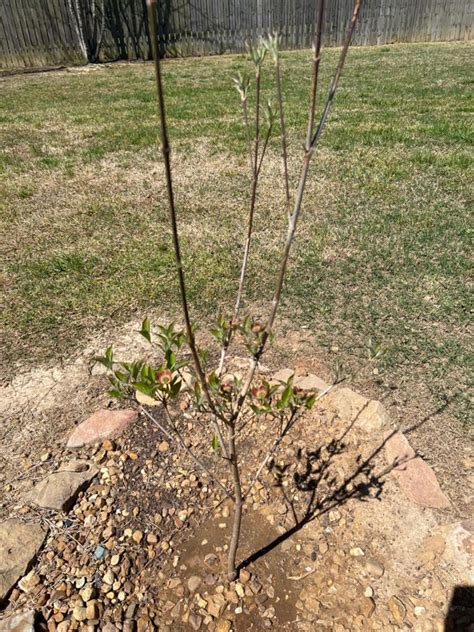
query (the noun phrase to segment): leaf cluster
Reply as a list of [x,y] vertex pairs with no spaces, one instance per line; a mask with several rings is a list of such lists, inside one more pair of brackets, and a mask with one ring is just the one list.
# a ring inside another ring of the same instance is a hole
[[266,414],[270,414],[274,416],[281,417],[281,413],[288,413],[293,414],[302,408],[311,409],[316,401],[316,393],[312,392],[306,392],[294,385],[294,379],[292,375],[286,382],[282,381],[271,386],[268,382],[264,380],[257,386],[251,389],[251,401],[250,406],[256,415]]

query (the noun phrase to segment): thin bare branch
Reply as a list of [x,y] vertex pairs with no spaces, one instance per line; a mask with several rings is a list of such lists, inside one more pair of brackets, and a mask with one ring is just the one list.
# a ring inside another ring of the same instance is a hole
[[308,152],[313,135],[314,122],[319,74],[319,69],[321,57],[322,29],[325,5],[325,0],[319,0],[317,7],[317,14],[313,45],[313,54],[312,65],[313,69],[312,76],[312,82],[308,121],[306,148]]
[[241,101],[243,113],[244,126],[246,135],[247,142],[247,146],[249,157],[249,164],[251,175],[253,172],[252,147],[251,139],[250,134],[250,129],[248,113],[248,102],[247,98]]
[[[248,262],[253,228],[258,183],[262,162],[265,154],[272,129],[272,125],[270,122],[265,140],[261,156],[259,161],[260,129],[260,108],[261,86],[261,71],[260,64],[256,64],[256,97],[255,130],[255,139],[253,157],[250,156],[252,175],[250,205],[246,237],[239,279],[239,284],[232,319],[232,323],[236,323],[239,315],[241,305]],[[226,353],[231,341],[233,330],[231,325],[228,334],[224,342],[217,371],[219,375],[224,367]],[[247,106],[245,105],[244,111],[246,116],[245,124],[248,130]]]
[[311,159],[318,144],[335,94],[342,71],[350,42],[361,7],[362,0],[355,0],[352,18],[348,30],[335,73],[317,130],[313,137],[309,148],[305,150],[293,212],[290,219],[286,241],[283,253],[269,317],[258,349],[253,359],[239,397],[236,403],[231,421],[234,422],[238,417],[249,391],[259,361],[264,351],[273,326],[281,299],[282,290],[298,220],[300,216],[306,183]]
[[263,162],[271,135],[273,128],[273,124],[274,123],[270,122],[265,137],[257,169],[257,179],[260,174]]
[[261,462],[247,490],[243,493],[244,500],[246,499],[256,483],[263,469],[280,444],[283,439],[294,424],[297,415],[293,414],[288,421],[277,438],[272,445]]
[[[164,161],[170,219],[172,228],[173,242],[179,285],[182,308],[185,322],[187,336],[199,382],[201,386],[206,401],[216,418],[220,419],[226,424],[226,419],[221,416],[217,410],[210,394],[195,342],[194,334],[191,323],[187,298],[184,272],[181,255],[172,177],[170,159],[170,146],[168,136],[165,106],[156,25],[156,0],[147,0],[148,16],[157,87],[158,106],[160,119],[161,147]],[[215,420],[216,432],[221,433],[217,421]]]
[[342,72],[349,47],[362,4],[362,0],[355,0],[353,12],[348,30],[339,59],[335,74],[332,80],[328,95],[320,121],[311,141],[311,149],[313,150],[317,145],[322,132],[329,113],[330,108],[334,98]]
[[286,205],[287,213],[289,220],[291,209],[287,149],[287,139],[283,99],[281,85],[280,50],[280,45],[281,37],[277,31],[273,35],[269,35],[266,39],[262,40],[263,44],[273,57],[275,73],[275,83],[280,122],[280,132],[282,151]]
[[280,121],[280,129],[282,149],[282,155],[284,171],[284,178],[285,190],[286,204],[288,219],[290,218],[291,208],[289,181],[287,147],[287,138],[286,129],[283,100],[281,88],[281,75],[279,58],[278,56],[275,65],[275,79],[279,113]]

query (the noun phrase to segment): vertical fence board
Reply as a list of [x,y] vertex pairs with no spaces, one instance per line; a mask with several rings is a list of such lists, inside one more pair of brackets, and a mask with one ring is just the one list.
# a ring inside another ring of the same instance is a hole
[[[302,48],[311,45],[314,28],[315,0],[161,0],[160,5],[163,24],[160,30],[161,50],[167,55],[197,55],[244,51],[246,40],[253,40],[274,30],[281,32],[283,48]],[[0,4],[0,69],[11,69],[84,62],[69,2],[65,0],[3,0]],[[371,0],[364,3],[354,38],[355,45],[388,44],[398,42],[468,40],[473,38],[474,4],[473,0]],[[144,0],[105,0],[107,19],[101,54],[103,60],[125,58],[149,58],[150,50]],[[353,0],[327,0],[324,24],[324,45],[341,46],[351,13]],[[85,4],[92,0],[79,0]]]

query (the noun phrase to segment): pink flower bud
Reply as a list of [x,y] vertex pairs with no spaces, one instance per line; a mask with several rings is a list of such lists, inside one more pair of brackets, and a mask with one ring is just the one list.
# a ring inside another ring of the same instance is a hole
[[269,391],[268,387],[265,384],[261,383],[261,384],[257,386],[252,388],[252,395],[256,398],[260,400],[264,400],[268,395]]
[[251,331],[255,334],[257,334],[263,331],[263,327],[261,323],[257,322],[254,322],[251,327]]
[[158,382],[163,385],[168,385],[171,381],[173,376],[171,371],[169,369],[165,368],[157,373]]

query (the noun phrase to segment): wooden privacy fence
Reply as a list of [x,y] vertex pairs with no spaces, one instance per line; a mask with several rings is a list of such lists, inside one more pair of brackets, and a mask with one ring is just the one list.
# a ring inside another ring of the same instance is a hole
[[[11,69],[83,63],[89,61],[127,59],[149,59],[150,47],[145,0],[0,0],[0,69]],[[315,0],[161,0],[159,10],[158,27],[162,54],[170,56],[213,54],[243,51],[246,42],[276,29],[282,34],[284,48],[310,47],[313,32]],[[365,0],[354,40],[355,45],[369,45],[399,42],[416,42],[471,39],[474,10],[474,0]],[[327,0],[325,19],[325,45],[336,46],[341,44],[352,9],[353,0]]]

